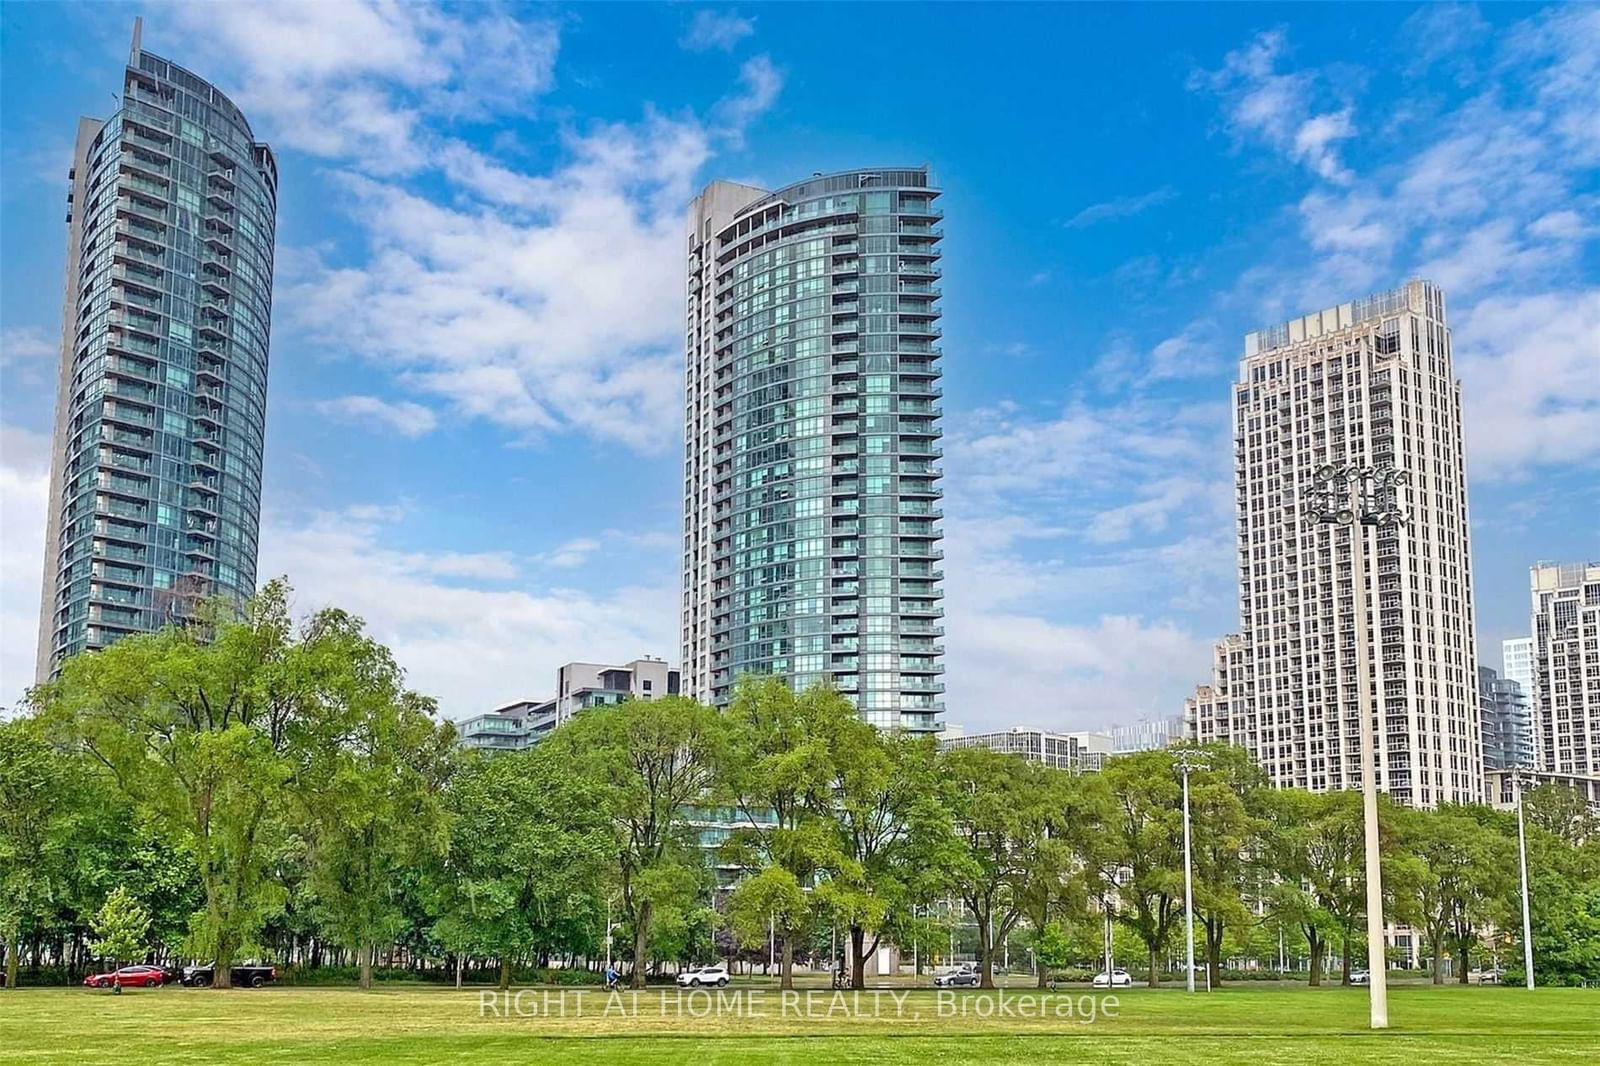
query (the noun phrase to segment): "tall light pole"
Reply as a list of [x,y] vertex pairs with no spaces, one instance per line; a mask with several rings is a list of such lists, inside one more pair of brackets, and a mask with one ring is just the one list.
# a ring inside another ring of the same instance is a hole
[[1189,779],[1191,771],[1208,769],[1209,765],[1202,753],[1194,749],[1182,749],[1177,752],[1175,760],[1182,772],[1182,796],[1185,910],[1187,949],[1186,988],[1189,993],[1195,992],[1194,969],[1194,914],[1192,888],[1192,864]]
[[[1385,948],[1376,781],[1376,756],[1372,725],[1372,697],[1368,672],[1369,654],[1367,640],[1369,603],[1364,562],[1366,526],[1389,528],[1403,524],[1405,517],[1398,504],[1398,489],[1409,482],[1409,474],[1390,465],[1372,466],[1352,462],[1320,466],[1315,475],[1316,488],[1309,513],[1318,522],[1346,526],[1350,531],[1353,598],[1355,602],[1355,661],[1362,769],[1370,1021],[1371,1029],[1388,1028]],[[1337,577],[1333,594],[1337,602]]]
[[1103,945],[1104,951],[1104,967],[1108,982],[1108,988],[1113,987],[1110,983],[1112,979],[1114,963],[1113,901],[1112,894],[1119,885],[1118,870],[1108,875],[1105,894],[1102,899],[1105,919]]
[[613,933],[620,923],[612,923],[612,907],[616,896],[607,896],[607,912],[605,936],[606,958],[606,968],[608,972],[612,969],[613,957],[612,953],[613,941]]
[[1512,778],[1515,791],[1518,837],[1522,928],[1526,989],[1533,990],[1535,986],[1531,932],[1530,901],[1526,854],[1523,795],[1524,776],[1521,769],[1513,769]]

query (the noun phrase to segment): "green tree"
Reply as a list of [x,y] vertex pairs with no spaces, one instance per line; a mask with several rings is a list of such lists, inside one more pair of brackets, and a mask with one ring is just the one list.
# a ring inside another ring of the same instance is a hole
[[1584,796],[1575,789],[1556,782],[1547,782],[1524,791],[1523,800],[1526,822],[1555,836],[1565,843],[1577,847],[1600,833],[1600,819],[1590,807]]
[[[1360,938],[1360,926],[1365,914],[1364,828],[1361,793],[1351,790],[1314,794],[1292,788],[1270,793],[1270,842],[1273,864],[1282,880],[1271,892],[1271,901],[1281,921],[1296,925],[1305,937],[1311,958],[1310,984],[1319,986],[1327,947],[1336,939],[1341,946],[1343,984],[1349,984],[1353,954]],[[1380,796],[1380,825],[1391,822],[1390,809]],[[1394,882],[1404,878],[1403,868],[1394,868]],[[1393,840],[1384,853],[1395,855]]]
[[[1600,983],[1600,837],[1570,833],[1574,819],[1564,817],[1527,825],[1527,859],[1530,882],[1530,916],[1536,981],[1543,984],[1571,985]],[[1520,980],[1522,954],[1520,921],[1513,923],[1517,931],[1512,968]],[[1513,874],[1513,887],[1507,891],[1506,908],[1513,916],[1519,913],[1518,888]],[[1565,803],[1564,795],[1553,798]]]
[[600,789],[599,808],[610,826],[612,853],[621,911],[633,934],[632,987],[643,988],[649,955],[651,921],[658,907],[694,905],[683,898],[684,868],[696,874],[703,866],[691,829],[692,807],[710,794],[724,757],[727,731],[719,713],[685,697],[671,696],[587,710],[556,731],[541,745],[578,768],[580,775]]
[[1138,935],[1148,954],[1148,984],[1158,988],[1162,957],[1182,913],[1183,891],[1181,793],[1171,752],[1160,750],[1130,754],[1109,760],[1102,774],[1111,793],[1111,810],[1107,827],[1108,857],[1113,871],[1120,870],[1116,897],[1118,904],[1117,919]]
[[1222,958],[1224,938],[1231,929],[1255,921],[1250,903],[1266,892],[1265,848],[1267,779],[1259,767],[1243,748],[1218,744],[1204,748],[1208,769],[1190,773],[1192,880],[1196,917],[1202,928],[1204,954],[1212,989],[1222,985]]
[[792,944],[808,936],[813,928],[816,905],[792,872],[780,865],[772,864],[743,879],[730,894],[727,905],[727,917],[741,945],[755,947],[768,943],[769,929],[782,940],[781,974],[784,988],[792,988]]
[[[1083,922],[1089,918],[1089,886],[1109,808],[1109,793],[1099,774],[1072,775],[1049,768],[1039,776],[1043,802],[1044,834],[1037,846],[1034,860],[1017,882],[1016,893],[1019,906],[1036,935],[1059,921]],[[1036,972],[1037,987],[1047,987],[1048,969],[1041,965]]]
[[[841,848],[833,788],[838,779],[835,757],[860,758],[868,741],[854,728],[860,717],[850,703],[831,687],[817,685],[797,694],[782,679],[747,676],[738,681],[728,712],[730,739],[724,785],[749,826],[736,832],[727,849],[727,856],[746,868],[783,870],[788,878],[770,877],[751,890],[768,895],[791,881],[802,893],[813,889],[821,873],[831,874],[825,901],[858,938],[863,927],[880,922],[884,913],[883,902],[871,893],[866,868]],[[793,924],[782,925],[781,988],[792,989],[794,946],[809,934],[811,904],[775,912],[774,920],[785,917]]]
[[444,852],[448,837],[442,792],[454,754],[454,728],[437,720],[433,702],[404,689],[400,669],[386,649],[358,635],[353,641],[364,663],[361,673],[338,678],[345,687],[310,705],[290,755],[294,768],[289,785],[306,841],[306,886],[324,934],[356,955],[360,988],[370,989],[375,948],[402,933],[408,925],[407,872],[427,864]]
[[1061,922],[1051,921],[1038,930],[1034,947],[1039,975],[1039,987],[1046,987],[1053,973],[1070,965],[1073,953],[1073,941],[1065,926]]
[[1268,809],[1272,827],[1268,835],[1273,864],[1281,879],[1270,888],[1269,899],[1272,915],[1280,926],[1296,929],[1305,940],[1309,957],[1309,985],[1321,986],[1328,943],[1337,934],[1338,922],[1327,910],[1314,886],[1336,881],[1355,859],[1350,849],[1357,845],[1342,822],[1323,820],[1325,805],[1321,797],[1299,789],[1285,789],[1273,795]]
[[959,848],[952,856],[950,875],[956,891],[977,925],[980,961],[980,987],[993,988],[994,953],[1022,917],[1024,888],[1032,875],[1036,857],[1063,814],[1058,792],[1059,772],[1011,755],[973,746],[949,752],[942,756],[940,778]]
[[600,786],[554,745],[541,745],[527,751],[473,759],[453,781],[448,795],[450,826],[447,856],[434,875],[435,935],[457,955],[477,955],[500,960],[500,987],[508,987],[514,959],[563,947],[576,929],[593,929],[604,922],[600,891],[614,849]]
[[928,938],[916,908],[934,892],[934,879],[926,876],[937,841],[948,838],[948,812],[938,798],[936,781],[937,745],[931,738],[880,731],[853,713],[830,715],[829,758],[834,777],[815,813],[835,831],[837,861],[819,890],[835,921],[845,925],[850,943],[852,988],[865,988],[865,961],[876,953],[885,934],[903,946]]
[[240,609],[221,603],[202,604],[193,623],[126,638],[96,654],[75,656],[64,664],[60,677],[30,694],[36,708],[101,767],[108,780],[166,840],[194,857],[205,904],[190,922],[191,952],[214,958],[217,987],[228,987],[232,962],[287,898],[284,886],[268,873],[289,841],[288,789],[296,768],[294,750],[305,738],[307,723],[324,716],[326,702],[349,699],[370,683],[386,652],[362,635],[360,621],[336,609],[316,613],[297,627],[289,615],[287,583],[276,579]]
[[1536,979],[1547,984],[1574,985],[1600,983],[1600,880],[1579,881],[1557,870],[1545,870],[1531,876],[1531,913]]
[[1392,887],[1406,894],[1398,910],[1420,928],[1431,948],[1432,982],[1440,985],[1444,982],[1443,960],[1448,949],[1456,955],[1460,983],[1467,983],[1471,950],[1485,924],[1507,919],[1500,905],[1509,888],[1516,860],[1510,840],[1476,820],[1466,809],[1447,805],[1434,811],[1397,811],[1401,860],[1394,861]]
[[133,962],[143,958],[147,947],[151,916],[142,902],[125,888],[119,886],[109,895],[93,919],[93,928],[97,938],[91,946],[96,955],[111,961],[113,970],[124,962]]
[[19,719],[0,723],[0,940],[5,948],[6,988],[17,988],[22,933],[27,926],[50,917],[66,894],[80,813],[77,769],[71,759],[47,743],[31,720]]

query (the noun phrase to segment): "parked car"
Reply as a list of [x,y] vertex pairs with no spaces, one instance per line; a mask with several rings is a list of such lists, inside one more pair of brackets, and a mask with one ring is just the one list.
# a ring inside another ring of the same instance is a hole
[[702,967],[692,967],[678,974],[676,980],[677,985],[681,987],[699,987],[708,986],[725,987],[730,980],[726,965],[720,963]]
[[161,987],[167,980],[166,971],[157,966],[143,965],[132,965],[109,972],[87,976],[82,984],[87,987],[109,988],[118,985],[129,988],[136,987]]
[[1352,971],[1350,975],[1350,981],[1352,985],[1365,986],[1370,985],[1370,972],[1365,969],[1358,969]]
[[974,963],[964,963],[957,967],[940,974],[936,974],[933,980],[934,987],[976,987],[980,984],[981,974]]
[[[234,987],[246,987],[259,988],[279,977],[276,967],[268,965],[234,965],[230,970],[231,982]],[[213,962],[183,967],[181,981],[185,986],[196,987],[208,987],[215,982],[215,966]]]
[[1108,973],[1103,970],[1093,978],[1092,986],[1096,988],[1127,987],[1132,986],[1132,977],[1125,969],[1115,968]]

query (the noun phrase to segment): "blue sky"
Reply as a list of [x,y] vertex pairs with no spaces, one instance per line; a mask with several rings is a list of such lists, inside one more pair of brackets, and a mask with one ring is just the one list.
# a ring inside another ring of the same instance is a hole
[[65,172],[76,117],[113,111],[133,14],[145,15],[144,43],[228,90],[278,153],[282,171],[261,574],[288,573],[304,610],[334,601],[359,612],[452,717],[551,690],[558,662],[677,654],[683,206],[703,182],[719,176],[773,186],[819,170],[929,162],[944,185],[948,718],[969,726],[1032,723],[1076,729],[1175,711],[1208,670],[1210,642],[1236,625],[1226,410],[1243,332],[1425,274],[1447,288],[1466,400],[1474,564],[1483,662],[1499,666],[1498,641],[1525,627],[1528,563],[1600,557],[1600,8],[1370,5],[587,5],[581,7],[353,2],[3,6],[1,476],[0,705],[30,681],[64,243]]

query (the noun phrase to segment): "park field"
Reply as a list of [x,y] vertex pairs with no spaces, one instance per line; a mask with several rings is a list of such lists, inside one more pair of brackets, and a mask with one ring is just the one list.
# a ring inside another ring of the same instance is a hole
[[1593,1063],[1600,1048],[1600,990],[1406,986],[1391,988],[1391,1030],[1377,1035],[1366,1030],[1367,995],[1362,988],[1237,987],[1190,995],[1175,989],[1122,989],[1113,1003],[1084,989],[1053,993],[1046,1000],[1020,987],[997,993],[895,989],[877,994],[804,990],[786,1001],[772,985],[736,984],[717,998],[653,988],[634,997],[544,989],[514,990],[509,997],[488,990],[396,985],[372,990],[276,987],[258,990],[130,990],[119,996],[87,988],[0,990],[0,1063],[175,1063],[568,1064],[680,1063],[701,1066],[795,1063],[822,1066],[844,1063],[970,1064],[1109,1063],[1406,1064]]

